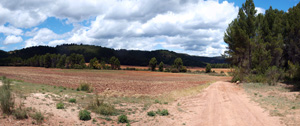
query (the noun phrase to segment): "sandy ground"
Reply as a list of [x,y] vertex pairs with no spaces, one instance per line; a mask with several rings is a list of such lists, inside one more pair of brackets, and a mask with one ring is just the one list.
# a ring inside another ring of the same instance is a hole
[[[259,104],[250,101],[250,99],[246,94],[242,88],[234,84],[227,82],[219,81],[212,84],[199,95],[179,100],[175,103],[173,103],[173,107],[169,108],[171,115],[167,118],[162,118],[155,120],[146,125],[162,125],[175,126],[179,125],[198,126],[279,126],[283,125],[280,121],[278,117],[271,117],[268,111],[266,111],[257,105]],[[132,125],[142,125],[140,121],[139,123]],[[160,123],[154,123],[158,121]]]

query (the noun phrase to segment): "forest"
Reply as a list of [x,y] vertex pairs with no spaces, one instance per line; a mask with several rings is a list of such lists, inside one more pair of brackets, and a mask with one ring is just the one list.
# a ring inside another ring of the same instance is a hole
[[229,25],[224,36],[224,40],[228,45],[228,49],[225,53],[226,57],[235,68],[235,72],[232,81],[262,82],[267,82],[272,85],[279,81],[283,81],[295,83],[299,83],[300,77],[300,69],[299,65],[300,59],[300,3],[297,5],[291,8],[286,12],[271,7],[265,11],[265,14],[257,13],[253,0],[246,0],[246,1],[239,10],[237,17]]
[[211,57],[191,56],[186,54],[182,54],[171,51],[165,50],[148,51],[132,50],[126,50],[122,49],[120,50],[116,50],[99,46],[92,45],[62,44],[64,45],[59,45],[55,47],[43,46],[38,46],[21,49],[7,52],[0,50],[0,66],[7,65],[21,66],[28,65],[28,59],[30,59],[44,55],[48,53],[50,54],[54,54],[62,56],[64,55],[69,56],[74,53],[74,54],[78,54],[83,55],[85,61],[87,62],[96,57],[98,59],[107,63],[109,63],[110,58],[114,56],[119,59],[120,63],[123,65],[146,66],[148,65],[149,61],[152,57],[156,57],[159,62],[163,62],[167,65],[172,65],[176,58],[181,58],[186,66],[205,67],[207,63],[212,64],[212,67],[224,68],[228,68],[229,66],[223,57]]

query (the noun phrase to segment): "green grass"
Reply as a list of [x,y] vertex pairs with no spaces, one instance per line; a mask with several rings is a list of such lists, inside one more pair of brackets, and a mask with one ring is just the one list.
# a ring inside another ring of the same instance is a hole
[[57,103],[56,106],[57,109],[64,109],[64,103],[60,102],[61,103]]
[[68,102],[72,103],[76,103],[76,99],[74,98],[72,98],[68,100],[70,101]]
[[129,121],[126,115],[120,115],[118,118],[118,122],[121,123],[129,123]]
[[149,116],[153,117],[157,114],[153,111],[150,111],[146,114]]
[[86,121],[91,119],[91,115],[89,114],[92,114],[88,111],[86,110],[82,110],[80,111],[79,112],[79,119],[82,120]]

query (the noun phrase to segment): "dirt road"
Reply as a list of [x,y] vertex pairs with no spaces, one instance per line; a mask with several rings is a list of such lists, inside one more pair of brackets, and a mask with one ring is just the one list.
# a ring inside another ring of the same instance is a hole
[[177,125],[200,126],[278,126],[282,125],[278,117],[271,117],[268,111],[265,111],[255,103],[250,100],[245,93],[243,89],[232,83],[219,81],[210,85],[210,86],[201,93],[199,95],[184,99],[185,100],[179,100],[177,104],[182,102],[182,106],[176,107],[186,111],[182,113],[178,112],[173,114],[176,120],[170,120],[169,119],[170,123],[166,122],[165,121],[166,125]]

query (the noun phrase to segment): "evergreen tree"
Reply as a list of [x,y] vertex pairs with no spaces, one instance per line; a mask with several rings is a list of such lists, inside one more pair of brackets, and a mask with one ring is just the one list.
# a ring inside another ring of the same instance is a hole
[[149,65],[151,69],[151,71],[155,71],[156,65],[157,65],[157,61],[155,57],[151,58],[151,60],[149,61]]
[[161,71],[161,73],[164,69],[164,63],[161,61],[159,65],[159,71]]

